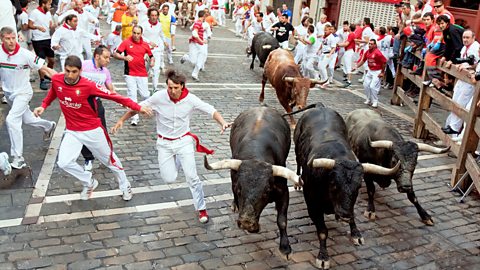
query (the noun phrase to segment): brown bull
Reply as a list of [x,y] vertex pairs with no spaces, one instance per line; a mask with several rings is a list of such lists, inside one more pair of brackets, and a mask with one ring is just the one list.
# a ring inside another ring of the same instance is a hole
[[[279,48],[270,53],[265,63],[262,81],[262,89],[259,100],[262,104],[264,100],[264,91],[267,78],[275,90],[280,103],[285,109],[287,113],[291,113],[294,106],[297,106],[299,110],[305,107],[309,91],[309,89],[321,81],[303,77],[297,64],[295,64],[293,56],[289,51]],[[291,123],[295,126],[295,121],[292,115],[290,115]]]

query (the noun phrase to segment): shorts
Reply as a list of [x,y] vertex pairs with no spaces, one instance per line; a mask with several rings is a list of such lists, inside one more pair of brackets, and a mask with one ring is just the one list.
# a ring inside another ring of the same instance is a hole
[[51,48],[51,40],[49,39],[47,40],[42,40],[38,41],[32,40],[32,45],[37,56],[43,59],[46,59],[47,57],[52,58],[54,57],[54,53],[52,49]]

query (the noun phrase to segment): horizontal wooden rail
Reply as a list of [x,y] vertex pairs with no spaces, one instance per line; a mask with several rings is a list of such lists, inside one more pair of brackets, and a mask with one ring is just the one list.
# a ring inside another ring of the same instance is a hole
[[453,65],[449,68],[445,68],[445,65],[439,66],[441,65],[437,65],[437,69],[438,69],[449,74],[453,76],[457,79],[461,80],[467,83],[472,84],[472,83],[469,72],[465,70],[461,71],[458,70],[455,65]]
[[426,89],[426,93],[435,100],[435,102],[439,104],[442,108],[443,109],[453,112],[455,114],[464,121],[468,120],[467,119],[468,113],[465,109],[448,97],[438,91],[438,90],[429,87]]
[[402,67],[401,71],[405,77],[411,81],[417,86],[420,88],[423,86],[422,82],[423,82],[422,78],[419,76],[414,75],[409,73],[410,72],[409,70]]
[[456,156],[458,156],[459,152],[460,146],[453,141],[451,137],[446,134],[441,130],[441,126],[431,117],[429,113],[425,112],[423,112],[422,117],[422,121],[424,122],[427,129],[436,136],[442,141],[444,142],[446,146],[450,146],[452,148],[450,149],[454,154]]
[[414,102],[414,100],[406,95],[404,90],[399,86],[397,89],[397,93],[400,97],[405,105],[407,105],[410,109],[416,113],[417,113],[417,106]]

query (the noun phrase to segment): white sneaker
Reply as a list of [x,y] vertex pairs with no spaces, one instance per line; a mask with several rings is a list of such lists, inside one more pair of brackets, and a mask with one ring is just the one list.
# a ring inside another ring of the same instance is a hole
[[93,192],[98,186],[99,183],[98,182],[96,179],[92,178],[92,184],[91,182],[90,186],[84,186],[82,191],[80,195],[81,200],[87,200],[92,196]]
[[93,167],[93,160],[86,160],[84,166],[84,170],[87,171],[91,171]]
[[363,104],[368,105],[372,104],[370,103],[372,102],[368,99],[366,100],[365,101]]
[[9,157],[7,153],[3,152],[1,153],[0,154],[0,170],[4,172],[2,173],[6,176],[10,174],[12,170],[12,168],[9,162]]
[[3,96],[1,101],[3,105],[4,104],[7,104],[7,100],[5,96]]
[[122,199],[125,201],[130,201],[132,199],[133,195],[133,193],[131,188],[130,186],[125,190],[123,192]]
[[133,126],[137,126],[139,121],[138,119],[132,119],[131,122],[132,127]]
[[198,81],[199,81],[199,78],[195,76],[192,76],[193,80]]
[[359,81],[357,82],[363,83],[365,81],[363,80],[365,79],[361,78],[357,80]]
[[15,156],[11,164],[11,168],[12,167],[16,169],[21,169],[27,166],[26,165],[26,164],[23,157],[22,156],[18,157]]
[[373,104],[371,105],[373,108],[377,108],[378,107],[378,103],[379,102],[375,101],[371,103]]
[[52,126],[47,132],[46,130],[43,137],[44,141],[52,140],[51,139],[52,137],[56,127],[56,123],[52,121],[51,124],[52,122]]

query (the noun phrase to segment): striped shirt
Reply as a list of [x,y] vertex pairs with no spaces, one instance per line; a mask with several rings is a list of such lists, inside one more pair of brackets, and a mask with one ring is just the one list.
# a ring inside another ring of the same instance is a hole
[[[197,30],[198,34],[198,37],[201,39],[199,40],[204,40],[204,32],[203,23],[201,20],[197,20],[194,24],[192,30],[193,31]],[[197,44],[204,45],[196,38],[195,38],[192,36],[189,40],[190,43],[194,42],[195,43],[199,43]]]

